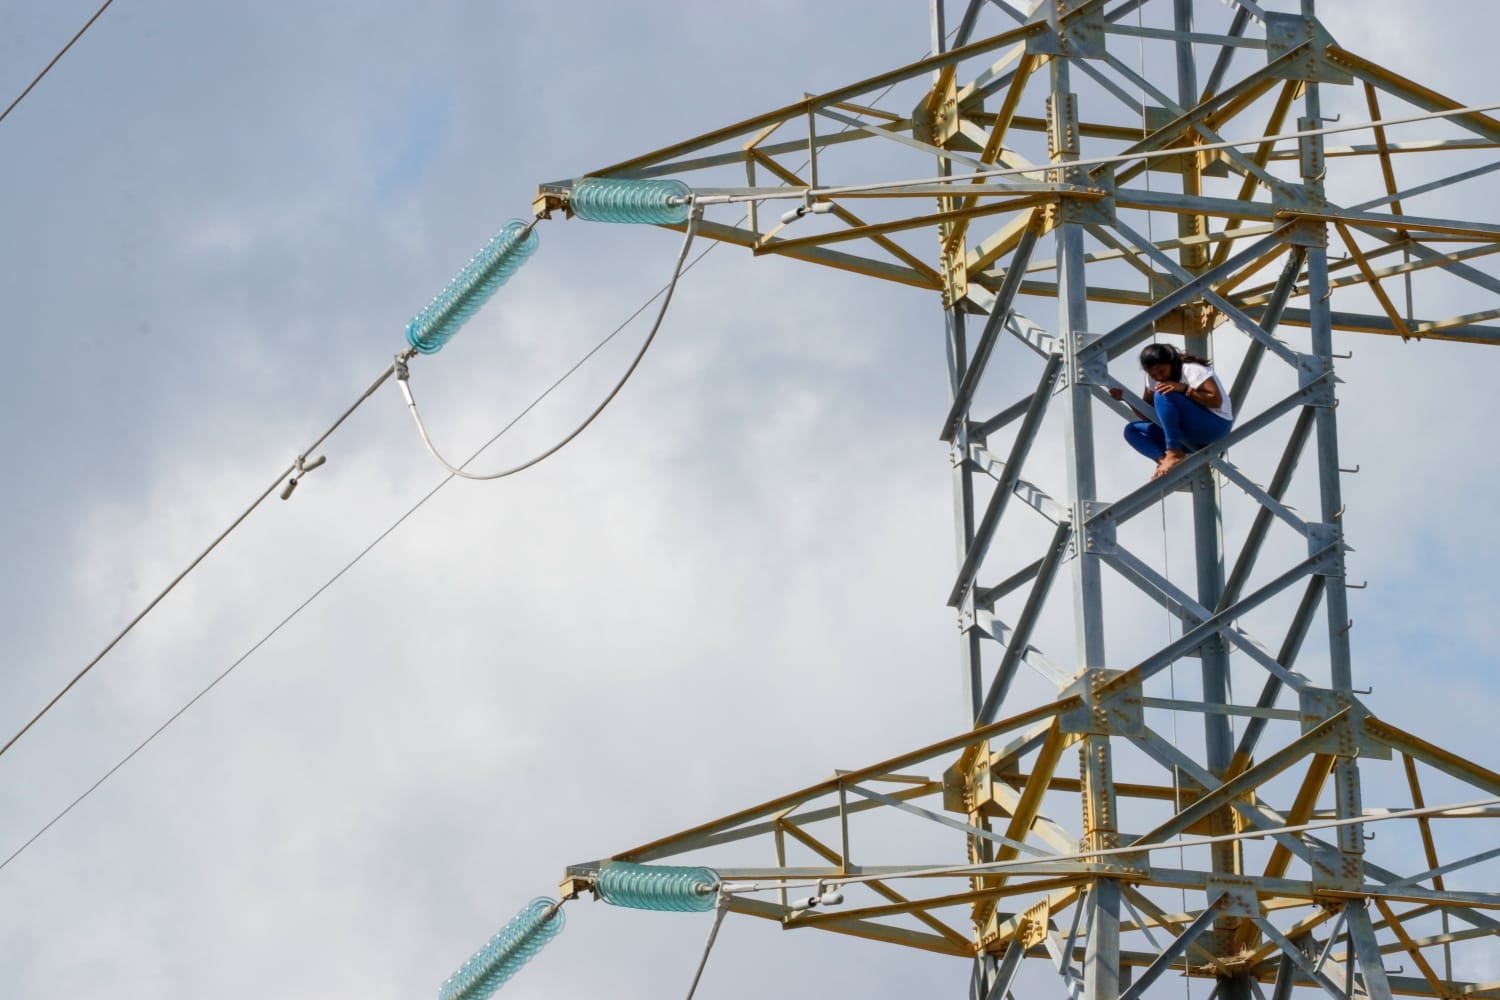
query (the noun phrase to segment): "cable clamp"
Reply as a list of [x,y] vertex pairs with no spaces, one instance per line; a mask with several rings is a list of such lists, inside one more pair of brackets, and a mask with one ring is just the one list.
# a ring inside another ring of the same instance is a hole
[[284,501],[290,498],[302,478],[308,473],[322,466],[326,461],[326,456],[320,455],[310,459],[303,455],[298,455],[294,463],[294,470],[280,494],[280,499]]
[[395,355],[393,362],[393,369],[396,378],[400,381],[405,382],[409,377],[409,369],[407,364],[407,360],[410,356],[408,352],[403,351]]

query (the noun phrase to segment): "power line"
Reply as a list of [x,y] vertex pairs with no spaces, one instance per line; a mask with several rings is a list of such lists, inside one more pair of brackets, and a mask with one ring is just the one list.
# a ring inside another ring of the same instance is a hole
[[[309,464],[304,460],[335,432],[397,369],[393,363],[367,388],[361,396],[290,465],[280,473],[262,493],[180,572],[55,695],[0,748],[0,756],[6,752],[43,717],[185,578],[269,497],[289,476],[317,467],[318,461]],[[293,478],[282,495],[286,498],[297,481]]]
[[114,0],[106,0],[94,14],[47,64],[0,115],[0,123],[4,120],[19,103],[26,97],[69,50],[97,20],[111,4]]
[[[0,871],[6,867],[143,750],[201,699],[270,640],[455,478],[459,478],[456,473],[449,473],[342,567],[135,747],[0,863]],[[670,283],[651,296],[503,426],[458,468],[465,467],[477,459],[633,322],[654,302],[670,290]],[[679,275],[689,271],[721,244],[712,243],[680,269]],[[394,371],[394,365],[361,398],[360,403]],[[331,428],[318,443],[332,432]]]

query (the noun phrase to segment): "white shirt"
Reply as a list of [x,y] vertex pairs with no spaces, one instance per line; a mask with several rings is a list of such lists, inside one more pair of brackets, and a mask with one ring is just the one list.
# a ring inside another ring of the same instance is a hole
[[1221,403],[1218,407],[1208,408],[1214,414],[1226,420],[1233,421],[1232,402],[1227,391],[1211,366],[1190,362],[1184,362],[1182,368],[1183,379],[1193,390],[1211,380],[1218,386]]
[[[1192,389],[1196,389],[1211,380],[1218,386],[1221,403],[1218,407],[1206,408],[1216,415],[1228,421],[1233,421],[1232,402],[1227,391],[1211,366],[1192,362],[1182,362],[1182,380]],[[1154,385],[1149,387],[1154,390]]]

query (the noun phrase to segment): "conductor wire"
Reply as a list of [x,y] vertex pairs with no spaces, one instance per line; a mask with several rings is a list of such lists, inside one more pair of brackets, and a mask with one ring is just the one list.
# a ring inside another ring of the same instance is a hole
[[397,365],[402,359],[398,355],[398,360],[381,373],[347,410],[285,469],[277,475],[270,485],[179,573],[56,694],[0,748],[0,755],[4,754],[44,716],[164,599],[273,493],[288,477],[303,467],[303,459],[331,436],[397,369]]
[[0,121],[4,120],[29,94],[105,11],[112,4],[113,0],[106,0],[88,20],[9,105],[0,114]]
[[549,449],[522,463],[495,473],[483,474],[470,473],[446,460],[433,445],[409,386],[409,374],[400,356],[392,367],[426,449],[452,476],[475,481],[492,481],[510,476],[536,465],[559,451],[584,431],[615,398],[636,370],[656,337],[671,301],[701,219],[702,209],[695,206],[686,224],[685,237],[655,321],[627,369],[601,402],[591,411],[577,427]]

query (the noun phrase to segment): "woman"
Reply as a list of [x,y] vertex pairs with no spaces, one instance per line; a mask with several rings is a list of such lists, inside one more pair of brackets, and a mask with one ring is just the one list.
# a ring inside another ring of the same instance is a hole
[[[1163,476],[1182,461],[1188,452],[1198,450],[1229,433],[1233,419],[1232,402],[1208,360],[1180,351],[1170,344],[1150,344],[1142,350],[1139,360],[1148,380],[1144,393],[1145,404],[1154,406],[1159,425],[1147,419],[1129,423],[1124,430],[1125,439],[1136,451],[1158,462],[1152,479]],[[1114,387],[1109,392],[1116,401],[1122,399],[1123,391]]]

